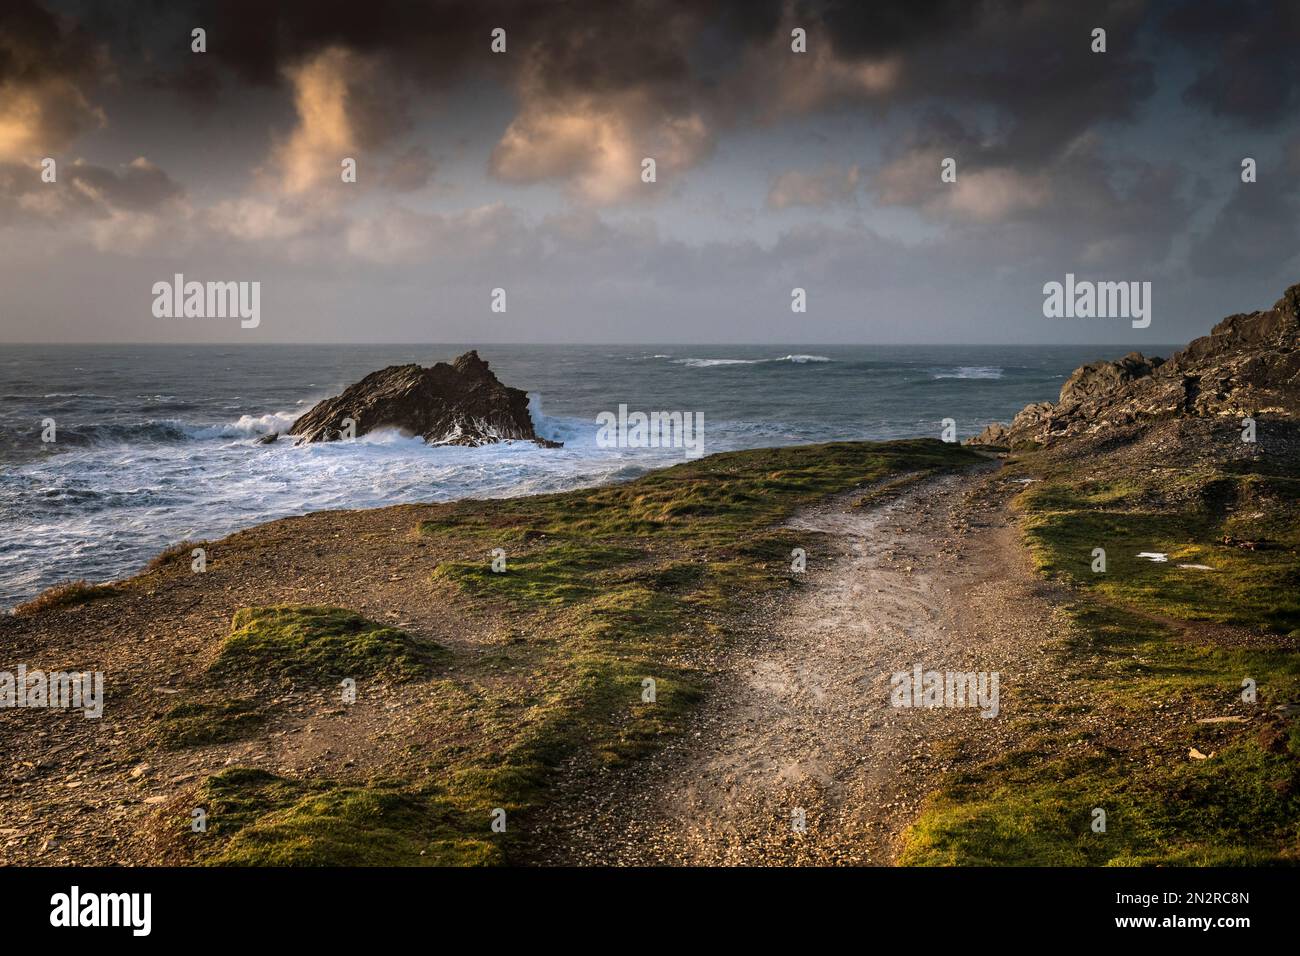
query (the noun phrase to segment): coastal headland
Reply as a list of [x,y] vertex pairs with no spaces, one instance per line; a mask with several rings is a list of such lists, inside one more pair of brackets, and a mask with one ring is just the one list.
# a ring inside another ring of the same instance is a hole
[[4,714],[8,773],[0,784],[0,859],[9,864],[494,864],[509,863],[1236,864],[1295,861],[1300,808],[1300,445],[1296,286],[1273,309],[1231,317],[1168,361],[1137,357],[1080,368],[1061,394],[967,447],[931,439],[808,445],[715,454],[617,484],[547,495],[309,514],[253,527],[215,542],[179,542],[137,576],[107,584],[72,583],[49,591],[0,620],[0,659],[32,670],[103,673],[102,714],[23,708]]

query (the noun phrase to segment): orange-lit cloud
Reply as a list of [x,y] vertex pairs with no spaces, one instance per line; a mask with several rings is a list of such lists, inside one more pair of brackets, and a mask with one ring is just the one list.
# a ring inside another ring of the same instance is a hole
[[647,91],[634,90],[602,95],[570,95],[557,100],[531,90],[525,94],[523,106],[493,150],[489,166],[493,174],[507,181],[525,183],[558,180],[566,182],[571,195],[585,201],[604,204],[657,193],[641,179],[643,159],[655,159],[657,185],[704,159],[713,147],[713,136],[701,112],[674,113],[659,105]]
[[274,144],[269,165],[262,171],[279,191],[290,196],[304,195],[327,183],[340,183],[341,162],[348,157],[362,162],[366,154],[386,145],[407,124],[403,98],[377,59],[334,45],[286,70],[298,121],[288,136]]

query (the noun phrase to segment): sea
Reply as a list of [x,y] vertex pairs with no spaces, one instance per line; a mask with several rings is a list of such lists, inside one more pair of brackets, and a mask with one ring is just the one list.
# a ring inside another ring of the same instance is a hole
[[683,448],[600,448],[597,415],[618,410],[703,414],[703,453],[835,440],[940,437],[944,418],[954,419],[959,439],[1010,418],[1027,403],[1055,399],[1066,376],[1082,363],[1124,355],[1125,346],[488,346],[477,349],[504,384],[527,390],[537,432],[565,444],[557,450],[519,442],[478,447],[432,447],[395,431],[370,433],[357,440],[295,447],[290,439],[258,445],[257,438],[287,429],[298,415],[372,371],[392,364],[449,362],[469,346],[426,345],[30,345],[0,346],[0,608],[7,609],[60,581],[109,581],[139,571],[158,551],[185,539],[211,539],[272,519],[324,509],[358,509],[401,503],[526,495],[622,481],[686,459]]

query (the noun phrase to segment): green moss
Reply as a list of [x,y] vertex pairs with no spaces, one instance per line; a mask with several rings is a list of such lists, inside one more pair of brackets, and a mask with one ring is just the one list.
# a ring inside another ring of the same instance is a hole
[[233,616],[231,633],[223,643],[213,669],[220,673],[239,668],[262,672],[327,679],[346,677],[358,678],[381,674],[396,678],[416,676],[426,671],[428,663],[442,652],[432,644],[417,644],[410,636],[397,629],[380,625],[345,609],[304,606],[279,606],[241,609]]
[[434,571],[435,580],[449,580],[478,597],[495,599],[500,598],[525,606],[562,606],[589,599],[601,588],[601,571],[619,567],[642,556],[639,550],[614,546],[602,547],[588,543],[578,544],[568,541],[558,541],[542,550],[506,558],[506,569],[502,572],[492,571],[492,558],[488,553],[478,562],[446,562]]
[[163,747],[181,748],[228,742],[246,737],[253,733],[264,723],[265,716],[251,700],[230,700],[218,702],[191,701],[178,704],[169,710],[161,717],[156,738]]
[[[1300,861],[1300,757],[1293,735],[1291,748],[1272,754],[1248,737],[1228,744],[1206,761],[1167,757],[1153,765],[1129,765],[1099,748],[1082,755],[1047,758],[1024,765],[1013,759],[1003,759],[949,787],[929,805],[909,834],[900,861],[904,865],[1251,865]],[[1093,832],[1094,808],[1105,810],[1105,833]]]
[[986,459],[969,449],[932,439],[879,443],[831,443],[718,454],[651,473],[633,481],[574,492],[489,502],[469,501],[448,504],[438,517],[421,522],[420,531],[427,535],[470,533],[504,548],[508,542],[535,540],[552,535],[577,539],[654,535],[683,536],[697,539],[768,527],[804,503],[906,471],[963,468]]
[[500,839],[490,832],[490,808],[474,817],[436,795],[396,781],[354,782],[293,780],[250,768],[233,768],[208,779],[200,797],[208,812],[208,832],[192,836],[196,861],[208,865],[263,866],[308,866],[481,865],[501,862]]
[[[1116,459],[1091,461],[1087,470],[1107,478],[1083,478],[1079,465],[1038,453],[1024,457],[1012,470],[1041,478],[1016,499],[1026,540],[1041,571],[1077,589],[1077,599],[1065,607],[1076,627],[1060,653],[1060,665],[1080,688],[1079,700],[1104,724],[1118,729],[1159,707],[1168,719],[1185,715],[1171,745],[1160,746],[1137,732],[1108,734],[1104,747],[1088,734],[1067,734],[1079,721],[1039,707],[1019,727],[1043,731],[1029,742],[952,780],[932,799],[908,834],[901,862],[919,865],[1251,865],[1300,861],[1300,730],[1269,713],[1270,705],[1300,697],[1300,658],[1290,640],[1266,635],[1295,634],[1300,621],[1297,587],[1297,508],[1293,482],[1280,476],[1243,475],[1209,465],[1152,471]],[[1244,713],[1253,719],[1247,724],[1197,725],[1191,713]],[[1204,625],[1234,625],[1258,632],[1254,640],[1227,640]],[[1245,706],[1240,698],[1244,678],[1257,682],[1258,703]],[[1106,833],[1091,832],[1093,807],[1107,812]],[[1092,572],[1093,547],[1107,551],[1106,573]],[[1157,564],[1135,557],[1139,551],[1165,552],[1170,562]],[[1214,572],[1176,568],[1177,563],[1207,564]],[[1186,756],[1193,745],[1212,758],[1196,761]]]
[[[1029,488],[1019,499],[1027,542],[1039,567],[1046,573],[1092,591],[1107,601],[1176,617],[1300,635],[1300,508],[1293,483],[1283,479],[1199,471],[1173,474],[1140,474],[1120,480],[1090,481],[1059,474]],[[1104,574],[1092,572],[1093,548],[1104,548],[1108,565]],[[1142,551],[1168,554],[1168,562],[1156,562],[1136,556]],[[1205,565],[1212,570],[1180,568],[1179,564]]]
[[1300,657],[1287,643],[1226,646],[1186,637],[1176,621],[1155,620],[1137,611],[1093,600],[1081,600],[1066,607],[1077,625],[1070,646],[1076,678],[1095,681],[1094,691],[1115,704],[1132,709],[1148,709],[1152,703],[1196,699],[1227,706],[1238,700],[1245,677],[1256,682],[1261,707],[1300,698]]

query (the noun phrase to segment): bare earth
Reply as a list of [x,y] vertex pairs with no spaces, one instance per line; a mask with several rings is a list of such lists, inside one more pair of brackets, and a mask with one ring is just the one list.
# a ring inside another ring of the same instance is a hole
[[[881,506],[853,507],[854,495],[801,514],[790,526],[831,533],[843,550],[830,568],[809,568],[809,586],[723,659],[721,679],[685,739],[611,781],[610,788],[587,787],[560,802],[546,823],[547,862],[575,864],[692,865],[890,864],[922,801],[954,762],[991,756],[1005,746],[1023,689],[1055,695],[1059,679],[1045,650],[1069,625],[1054,609],[1050,586],[1034,575],[1004,503],[1019,486],[984,472],[929,480]],[[984,720],[977,710],[892,708],[890,675],[919,663],[927,670],[996,671],[1000,674],[1000,715]],[[800,808],[806,815],[806,832],[797,832],[794,815]]]
[[[192,699],[204,689],[204,673],[239,607],[282,603],[310,603],[348,607],[455,650],[466,661],[494,652],[509,637],[493,619],[469,621],[450,614],[431,589],[429,574],[448,555],[410,530],[436,510],[427,505],[404,505],[358,512],[324,511],[262,525],[224,539],[206,575],[190,575],[186,562],[120,599],[94,601],[32,617],[0,619],[0,661],[22,661],[47,669],[99,670],[113,676],[103,718],[87,720],[80,713],[26,709],[5,710],[0,737],[11,771],[0,776],[0,865],[142,865],[177,861],[154,840],[162,818],[185,819],[196,804],[195,792],[205,778],[230,766],[249,766],[291,776],[401,773],[411,767],[411,743],[430,748],[454,743],[458,729],[441,716],[435,689],[420,684],[397,687],[366,681],[358,703],[344,710],[335,687],[306,684],[290,688],[249,679],[246,692],[273,710],[265,732],[253,739],[178,750],[151,747],[161,713],[177,700]],[[346,535],[347,549],[332,546]]]

